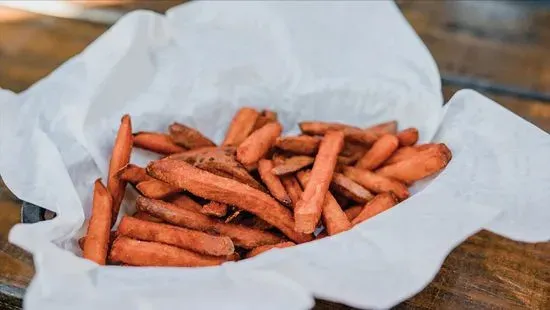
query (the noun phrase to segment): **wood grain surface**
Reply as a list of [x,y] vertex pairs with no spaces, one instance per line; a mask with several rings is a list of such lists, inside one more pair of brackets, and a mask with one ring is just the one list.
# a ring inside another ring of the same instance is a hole
[[[514,86],[536,92],[550,92],[550,6],[543,7],[532,4],[523,5],[505,1],[398,1],[399,6],[432,53],[443,75],[467,77],[477,81],[489,81],[505,86]],[[486,231],[481,231],[468,239],[450,253],[432,283],[417,295],[397,306],[396,309],[550,309],[550,243],[529,244],[512,241]],[[48,74],[65,61],[82,50],[109,27],[103,25],[39,15],[0,7],[0,87],[20,92]],[[22,250],[7,243],[8,230],[20,220],[20,201],[8,191],[0,180],[0,281],[0,309],[19,309],[21,302],[19,298],[34,273],[31,257]],[[550,102],[522,98],[511,93],[507,96],[490,93],[484,93],[515,113],[550,133]],[[97,7],[102,6],[125,11],[146,7],[161,12],[182,1],[113,1],[80,1],[82,5]],[[345,306],[318,300],[315,309],[352,309]],[[447,84],[443,90],[446,100],[461,87]]]

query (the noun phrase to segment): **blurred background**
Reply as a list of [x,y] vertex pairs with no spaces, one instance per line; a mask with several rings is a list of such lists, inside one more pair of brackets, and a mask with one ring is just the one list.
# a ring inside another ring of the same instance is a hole
[[[466,88],[476,89],[546,131],[550,131],[550,0],[529,1],[475,0],[468,1],[420,0],[412,1],[396,0],[398,6],[432,53],[440,69],[446,101],[459,89]],[[138,9],[150,9],[161,13],[186,1],[100,0],[76,1],[9,1],[0,1],[0,87],[19,93],[51,72],[68,59],[81,51],[127,12]],[[550,244],[522,244],[482,231],[469,239],[451,253],[433,282],[420,294],[398,306],[397,309],[509,309],[513,308],[534,309],[550,309]],[[0,178],[0,309],[20,309],[21,297],[33,274],[32,260],[26,253],[7,242],[9,228],[20,221],[20,203],[5,187]],[[317,309],[350,309],[339,305],[319,302]]]

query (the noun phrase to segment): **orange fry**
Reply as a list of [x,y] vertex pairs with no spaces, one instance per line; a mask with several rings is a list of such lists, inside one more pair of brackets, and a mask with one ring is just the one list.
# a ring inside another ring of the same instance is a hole
[[227,214],[228,208],[229,207],[225,204],[214,201],[210,201],[210,202],[202,206],[201,212],[204,214],[213,216],[218,217],[223,217]]
[[313,155],[317,153],[321,138],[312,136],[304,135],[298,136],[278,137],[275,142],[275,147],[285,151],[300,155]]
[[351,221],[359,215],[363,209],[364,206],[360,205],[358,205],[350,207],[344,211],[349,220]]
[[356,167],[371,170],[375,169],[378,167],[393,154],[399,145],[399,141],[396,136],[388,134],[378,139],[373,145],[371,149],[357,162]]
[[119,262],[135,266],[162,266],[185,267],[189,267],[212,266],[219,265],[229,260],[229,257],[217,257],[204,255],[192,252],[184,249],[169,245],[155,242],[141,241],[125,237],[118,237],[113,243],[110,253],[110,260],[114,262]]
[[236,159],[244,165],[250,165],[256,162],[265,156],[274,143],[276,138],[281,135],[282,129],[281,123],[276,122],[272,122],[255,131],[242,142],[237,149]]
[[143,168],[133,164],[128,164],[120,169],[116,174],[117,177],[124,181],[128,182],[132,184],[137,184],[144,181],[153,180],[153,178],[147,175],[145,168]]
[[[78,239],[78,245],[83,252],[85,244],[86,240],[86,236],[82,236],[82,237]],[[111,244],[114,239],[115,239],[117,235],[116,231],[110,231],[109,236],[109,238],[108,243]]]
[[155,199],[161,199],[176,193],[180,192],[181,190],[159,180],[153,179],[147,181],[143,181],[137,184],[136,187],[141,194],[147,197]]
[[260,114],[253,108],[244,107],[239,109],[233,118],[229,127],[222,145],[227,146],[239,146],[252,132],[254,128],[256,121]]
[[291,207],[294,209],[301,196],[303,193],[302,189],[299,183],[293,175],[286,175],[280,177],[281,182],[283,185],[286,191],[292,202]]
[[269,195],[237,181],[218,176],[208,172],[200,170],[182,161],[165,159],[151,162],[147,168],[149,174],[179,188],[184,189],[195,195],[203,198],[220,202],[235,206],[256,215],[280,230],[292,240],[298,243],[302,243],[311,240],[311,235],[303,234],[295,232],[293,228],[294,220],[290,211],[281,205]]
[[271,171],[272,174],[279,176],[292,173],[307,167],[314,163],[314,158],[307,156],[294,156],[287,159],[281,164],[274,167]]
[[391,179],[367,170],[360,169],[353,167],[344,167],[343,174],[353,180],[367,189],[377,193],[391,192],[397,196],[401,201],[409,197],[409,192],[406,186],[402,183],[396,180]]
[[129,163],[133,141],[131,119],[127,114],[122,117],[121,122],[114,144],[111,158],[109,166],[107,189],[113,198],[112,205],[112,216],[111,220],[114,225],[119,212],[121,202],[124,196],[126,184],[127,182],[120,179],[116,175],[118,171]]
[[246,227],[242,225],[232,224],[227,224],[203,214],[183,209],[166,202],[151,199],[140,196],[136,201],[136,206],[138,210],[149,213],[171,224],[195,230],[207,232],[213,232],[230,237],[234,244],[237,246],[249,249],[262,245],[279,243],[283,240],[274,234],[259,230]]
[[413,157],[381,168],[376,171],[377,174],[399,180],[406,183],[414,182],[434,174],[442,170],[447,165],[451,158],[451,152],[444,144],[440,144],[439,147],[430,148],[420,152]]
[[93,261],[101,265],[105,265],[108,251],[112,212],[112,198],[110,194],[102,184],[100,179],[97,179],[94,184],[92,212],[84,245],[83,253],[83,257]]
[[268,123],[277,121],[278,118],[277,113],[269,110],[262,110],[255,123],[254,127],[254,131],[261,128],[262,127]]
[[[328,190],[325,194],[324,199],[322,203],[322,216],[325,227],[329,235],[333,235],[350,229],[352,226],[346,215],[342,210],[340,206],[334,197]],[[303,187],[307,188],[308,184],[312,182],[311,175],[311,171],[301,171],[297,174],[297,178]]]
[[390,192],[391,193],[382,193],[377,195],[374,199],[367,203],[361,212],[352,221],[352,225],[355,225],[364,221],[382,212],[387,210],[396,205],[397,202],[394,195]]
[[164,221],[147,213],[139,211],[137,211],[133,216],[134,218],[146,221],[158,223],[163,223]]
[[299,125],[302,132],[307,134],[314,135],[324,135],[330,131],[342,131],[344,134],[346,140],[368,145],[370,145],[376,141],[379,137],[377,133],[372,131],[366,130],[353,126],[343,124],[339,123],[321,122],[300,122]]
[[234,247],[233,243],[229,237],[221,236],[214,236],[202,232],[165,224],[155,223],[141,220],[124,215],[119,225],[118,230],[119,235],[127,236],[127,237],[140,240],[158,242],[175,246],[202,254],[216,256],[225,256],[234,253]]
[[296,244],[292,242],[283,242],[277,244],[260,246],[253,249],[247,253],[246,258],[250,258],[258,255],[275,248],[285,248],[293,246],[297,245]]
[[184,209],[194,212],[201,213],[202,209],[201,205],[191,198],[185,194],[180,194],[173,197],[167,201],[178,207]]
[[260,177],[272,195],[274,197],[282,203],[288,206],[292,205],[292,202],[289,196],[281,182],[279,178],[272,173],[273,165],[272,160],[262,159],[258,163],[258,170]]
[[401,146],[409,146],[413,145],[418,141],[419,135],[418,129],[414,128],[407,128],[397,134],[397,137]]
[[171,139],[177,144],[189,149],[193,149],[203,147],[215,146],[215,143],[210,140],[197,130],[182,124],[174,123],[169,126],[169,131]]
[[406,146],[402,147],[401,147],[394,152],[383,164],[384,165],[389,165],[409,158],[417,154],[419,151],[416,147]]
[[393,120],[394,121],[390,121],[378,124],[365,129],[365,130],[370,131],[376,134],[376,135],[380,137],[386,134],[396,134],[397,130],[397,121]]
[[340,173],[334,173],[330,187],[333,191],[342,195],[354,201],[361,203],[365,203],[370,200],[374,199],[374,195],[362,186],[351,179]]
[[321,216],[322,210],[322,205],[328,190],[336,164],[338,155],[343,147],[343,142],[344,134],[340,131],[330,131],[325,134],[319,148],[311,173],[310,181],[304,188],[304,193],[294,209],[295,221],[295,231],[305,233],[313,233]]
[[147,150],[161,154],[168,155],[181,152],[186,151],[186,149],[182,147],[177,145],[171,140],[170,136],[162,133],[148,132],[138,132],[133,134],[134,144],[135,147]]

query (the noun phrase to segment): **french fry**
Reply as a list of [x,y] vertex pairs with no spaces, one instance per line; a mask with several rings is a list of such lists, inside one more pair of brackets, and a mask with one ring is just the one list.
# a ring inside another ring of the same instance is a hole
[[210,202],[202,206],[201,213],[217,217],[222,217],[226,216],[228,208],[229,207],[225,204],[214,201],[210,201]]
[[210,140],[197,130],[182,124],[175,122],[169,126],[169,130],[170,136],[173,142],[184,147],[188,149],[192,149],[204,147],[216,146],[215,143]]
[[147,175],[145,168],[143,168],[133,164],[128,164],[120,169],[116,174],[117,177],[124,181],[128,182],[132,184],[137,184],[144,181],[154,180],[153,178]]
[[276,139],[282,133],[282,127],[280,123],[276,122],[272,122],[267,124],[250,135],[238,146],[236,157],[238,161],[244,165],[250,165],[256,162],[265,156],[274,143]]
[[136,187],[141,194],[147,197],[155,199],[161,199],[169,196],[176,193],[180,192],[181,190],[159,180],[152,179],[147,181],[143,181],[137,184]]
[[[328,190],[325,194],[324,199],[322,203],[322,218],[326,229],[329,235],[333,235],[350,229],[352,226],[345,213],[344,213],[334,197]],[[297,174],[297,178],[303,187],[307,188],[312,181],[312,175],[310,171],[301,171]]]
[[274,145],[281,150],[289,152],[300,155],[313,155],[317,153],[319,145],[321,141],[320,137],[304,135],[299,136],[279,137],[276,140]]
[[367,203],[361,212],[352,221],[352,225],[355,225],[364,221],[396,205],[397,201],[395,196],[390,192],[388,193],[383,193],[379,194],[372,200]]
[[369,171],[353,167],[344,167],[343,171],[344,175],[371,191],[377,193],[391,192],[397,196],[401,201],[409,197],[409,192],[407,188],[404,184],[400,182]]
[[155,242],[141,241],[121,236],[114,241],[110,253],[110,260],[114,262],[119,262],[135,266],[161,266],[184,267],[191,267],[212,266],[219,265],[229,260],[228,257],[217,257],[204,255],[170,245]]
[[277,176],[281,176],[287,174],[293,173],[297,171],[307,167],[314,163],[314,158],[307,156],[294,156],[287,159],[281,164],[274,167],[271,171],[271,173]]
[[340,194],[356,202],[363,203],[373,199],[375,196],[362,186],[351,179],[340,173],[334,173],[331,183],[330,188],[331,190]]
[[164,221],[147,213],[139,211],[138,211],[132,216],[135,218],[140,220],[152,222],[157,223],[163,223]]
[[343,146],[344,133],[340,131],[330,131],[325,134],[319,148],[311,173],[310,181],[304,188],[304,193],[294,209],[295,223],[294,231],[309,234],[314,231],[322,213],[322,205],[329,187],[337,161],[338,154],[341,150]]
[[414,147],[408,146],[403,146],[405,147],[401,147],[394,152],[383,164],[384,165],[389,165],[403,160],[412,157],[417,154],[420,150]]
[[356,167],[371,170],[375,169],[378,167],[394,153],[397,149],[399,145],[399,141],[396,136],[388,134],[378,139],[373,145],[371,149],[357,162]]
[[113,225],[116,220],[119,212],[121,202],[124,196],[126,184],[126,182],[118,178],[116,174],[123,167],[129,163],[133,141],[131,119],[127,114],[122,117],[120,126],[113,147],[109,167],[107,188],[112,197],[112,217],[111,219]]
[[417,142],[419,137],[419,133],[417,128],[407,128],[397,134],[397,137],[401,146],[409,146],[413,145]]
[[169,199],[168,202],[180,208],[188,210],[194,212],[201,213],[202,209],[202,206],[194,200],[187,195],[185,194],[180,194],[175,196],[174,196]]
[[200,170],[182,161],[165,159],[151,162],[147,168],[149,174],[174,186],[186,190],[199,197],[232,205],[256,215],[280,230],[288,237],[299,244],[311,240],[311,235],[299,233],[294,231],[293,226],[294,220],[290,211],[281,205],[275,200],[268,195],[249,186],[233,180],[221,177],[205,171]]
[[254,128],[256,121],[260,114],[253,108],[244,107],[239,109],[233,118],[229,127],[222,145],[227,146],[239,146],[252,132]]
[[186,148],[179,146],[173,142],[170,136],[162,133],[148,132],[138,132],[133,134],[134,144],[135,147],[143,149],[164,155],[168,155],[182,152],[186,151]]
[[260,246],[253,249],[247,253],[246,258],[250,258],[258,255],[275,248],[285,248],[293,246],[297,245],[296,244],[292,242],[283,242],[277,244]]
[[229,237],[221,236],[214,236],[202,232],[165,224],[156,223],[145,221],[130,217],[124,216],[121,221],[117,230],[120,235],[139,240],[158,242],[175,246],[192,251],[197,253],[214,256],[226,256],[234,253],[234,247],[233,243]]
[[[84,249],[84,247],[86,240],[86,236],[82,236],[82,237],[78,239],[78,244],[80,248],[83,252]],[[117,235],[116,231],[110,231],[109,235],[109,239],[108,243],[110,244],[114,241],[117,236]]]
[[92,212],[83,249],[83,257],[93,261],[100,265],[105,265],[108,252],[112,212],[112,206],[113,200],[110,194],[101,182],[101,179],[97,179],[94,184],[93,201]]
[[292,202],[290,206],[294,209],[301,196],[303,193],[302,189],[298,181],[295,177],[294,175],[286,175],[280,177],[281,182],[283,185],[288,195]]
[[390,121],[378,124],[365,129],[365,130],[373,132],[375,134],[380,137],[386,134],[396,134],[397,130],[397,121],[393,120],[394,121]]
[[250,249],[262,245],[279,243],[283,240],[274,234],[259,230],[249,228],[241,225],[233,224],[227,224],[215,219],[210,218],[206,215],[187,210],[159,200],[154,200],[141,196],[136,199],[136,206],[138,210],[151,214],[171,224],[195,230],[206,232],[212,232],[227,236],[232,240],[235,245],[246,249]]
[[437,173],[446,167],[451,157],[451,152],[444,144],[440,144],[439,147],[430,148],[420,152],[413,157],[381,168],[376,171],[376,174],[396,179],[406,183],[411,183]]
[[355,157],[360,158],[364,155],[369,148],[364,145],[350,142],[346,142],[340,154],[339,155],[344,157],[348,157],[355,158]]
[[277,121],[278,118],[277,113],[269,110],[262,110],[255,123],[254,127],[254,131],[259,129],[268,123]]
[[260,177],[269,190],[273,197],[280,201],[283,205],[289,206],[293,204],[289,196],[281,182],[279,178],[272,173],[273,165],[272,160],[262,159],[258,163],[258,170]]
[[351,221],[359,215],[363,209],[364,206],[362,205],[358,205],[350,207],[344,211],[349,220]]
[[377,133],[372,131],[366,130],[353,126],[343,124],[339,123],[321,122],[300,122],[299,125],[302,132],[306,134],[315,135],[324,135],[330,131],[343,131],[346,141],[350,141],[363,144],[370,145],[374,143],[379,137]]

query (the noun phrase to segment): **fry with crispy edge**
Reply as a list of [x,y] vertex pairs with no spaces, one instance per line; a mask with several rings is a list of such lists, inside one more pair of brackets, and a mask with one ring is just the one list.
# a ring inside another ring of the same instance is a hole
[[298,181],[295,177],[294,175],[286,175],[280,177],[281,182],[283,185],[286,191],[292,202],[290,206],[294,209],[301,196],[303,193],[302,189]]
[[351,207],[350,207],[344,211],[349,220],[351,221],[359,215],[363,209],[364,206],[362,205],[356,205]]
[[143,149],[164,155],[168,155],[183,152],[187,150],[187,149],[176,144],[172,140],[169,135],[163,133],[149,132],[145,132],[137,132],[133,134],[134,144],[135,147]]
[[[326,229],[329,235],[333,235],[350,229],[352,226],[346,215],[339,205],[334,197],[331,193],[327,191],[325,195],[324,199],[322,203],[322,218]],[[297,178],[305,189],[311,181],[311,171],[301,171],[297,174]]]
[[138,211],[132,215],[134,218],[146,221],[158,223],[164,223],[164,221],[147,213],[139,211]]
[[314,163],[314,158],[309,156],[295,156],[285,159],[283,163],[274,167],[271,171],[271,173],[277,176],[281,176],[287,174],[293,173],[309,166]]
[[443,144],[439,144],[438,147],[433,147],[420,152],[414,156],[406,160],[400,161],[391,165],[385,166],[377,170],[376,173],[383,176],[396,179],[406,183],[414,182],[441,171],[447,165],[451,158],[451,151]]
[[216,146],[216,144],[197,130],[182,124],[175,122],[169,126],[169,130],[170,136],[173,142],[184,147],[188,149],[193,149],[203,147]]
[[256,162],[265,156],[274,143],[276,139],[282,133],[282,125],[278,122],[273,122],[267,124],[250,135],[237,147],[236,159],[244,165],[250,165]]
[[232,224],[227,224],[203,214],[187,210],[159,200],[154,200],[141,196],[136,199],[136,208],[141,211],[149,213],[171,224],[191,229],[207,232],[212,232],[227,236],[232,240],[235,245],[246,249],[250,249],[262,245],[279,243],[283,239],[273,234],[259,230],[246,227],[242,225]]
[[180,208],[188,210],[194,212],[201,213],[202,209],[202,206],[194,200],[187,195],[185,194],[181,194],[173,196],[167,202],[171,203],[176,206]]
[[309,233],[313,233],[321,216],[322,210],[322,205],[329,187],[337,161],[337,158],[343,146],[344,133],[340,131],[330,131],[325,134],[319,148],[311,173],[310,181],[304,188],[304,193],[294,209],[295,223],[294,229],[296,232]]
[[400,146],[409,146],[413,145],[417,142],[419,137],[419,133],[417,128],[408,128],[396,134],[399,141]]
[[365,169],[372,170],[377,168],[394,153],[397,149],[399,145],[399,141],[395,135],[387,134],[378,139],[373,145],[371,149],[367,151],[363,157],[356,163],[356,167]]
[[377,193],[391,192],[395,194],[401,201],[409,197],[409,192],[406,186],[402,183],[396,180],[391,179],[367,170],[357,168],[353,167],[344,167],[343,174],[353,180],[367,189]]
[[362,211],[352,220],[352,225],[355,225],[364,221],[380,213],[389,209],[397,204],[396,197],[390,192],[388,193],[382,193],[377,195],[374,199],[369,202],[364,206]]
[[120,235],[139,240],[158,242],[175,246],[202,254],[216,256],[225,256],[234,253],[234,245],[230,238],[225,236],[217,236],[211,235],[198,231],[170,225],[150,222],[141,220],[127,216],[123,216],[117,230]]
[[117,172],[129,163],[133,141],[131,120],[130,116],[127,114],[121,118],[121,123],[113,147],[109,167],[107,189],[113,198],[112,203],[112,216],[111,221],[113,225],[116,220],[119,212],[121,202],[124,196],[126,184],[126,182],[117,177]]
[[101,265],[105,265],[108,252],[110,233],[112,210],[112,197],[110,194],[101,182],[101,179],[97,179],[94,184],[92,212],[83,249],[83,257],[93,261]]
[[226,257],[219,257],[204,255],[173,246],[156,242],[142,241],[120,236],[113,243],[109,257],[112,262],[119,262],[135,266],[162,266],[185,267],[191,267],[212,266],[219,265],[230,260],[234,256]]
[[256,215],[280,230],[288,237],[297,243],[301,243],[309,241],[313,238],[311,235],[299,233],[294,231],[293,226],[294,220],[290,211],[281,205],[269,195],[237,181],[218,176],[213,174],[196,168],[182,161],[165,159],[151,162],[147,168],[148,174],[160,179],[176,187],[184,189],[197,196],[207,199],[221,202],[232,205]]
[[365,129],[365,130],[373,132],[375,134],[380,137],[386,134],[396,134],[397,130],[397,121],[393,120],[394,121],[390,121],[378,124]]
[[232,120],[228,129],[224,140],[222,145],[227,146],[239,146],[252,132],[257,119],[260,114],[255,109],[247,107],[243,107],[238,110]]
[[364,130],[360,128],[353,126],[339,123],[321,122],[300,122],[299,125],[302,132],[307,134],[314,135],[324,135],[330,131],[342,131],[344,134],[346,140],[368,145],[370,145],[376,141],[379,137],[378,133],[368,130]]
[[292,242],[288,241],[289,242],[284,242],[272,245],[270,245],[260,246],[253,249],[247,253],[246,258],[250,258],[258,255],[275,248],[285,248],[295,246],[296,244]]
[[116,174],[117,177],[124,181],[128,182],[132,184],[137,184],[141,182],[151,180],[155,180],[147,174],[145,168],[143,168],[133,164],[128,164],[120,169]]
[[332,191],[340,194],[356,202],[365,203],[373,199],[375,196],[362,186],[351,179],[340,173],[334,173],[331,183],[330,188]]
[[272,173],[273,165],[272,161],[267,159],[261,159],[258,163],[258,172],[262,180],[272,195],[274,197],[286,206],[291,206],[292,202],[289,196],[281,182],[279,178]]
[[226,216],[228,210],[228,206],[226,204],[217,202],[215,201],[210,201],[210,202],[202,206],[201,213],[217,217],[222,217]]
[[143,181],[137,184],[136,187],[141,194],[147,197],[155,199],[161,199],[169,196],[176,193],[180,192],[181,190],[159,180],[153,178],[147,181]]
[[290,152],[299,155],[313,155],[317,153],[319,145],[321,141],[320,137],[305,135],[296,136],[278,137],[276,140],[274,146],[284,151]]

